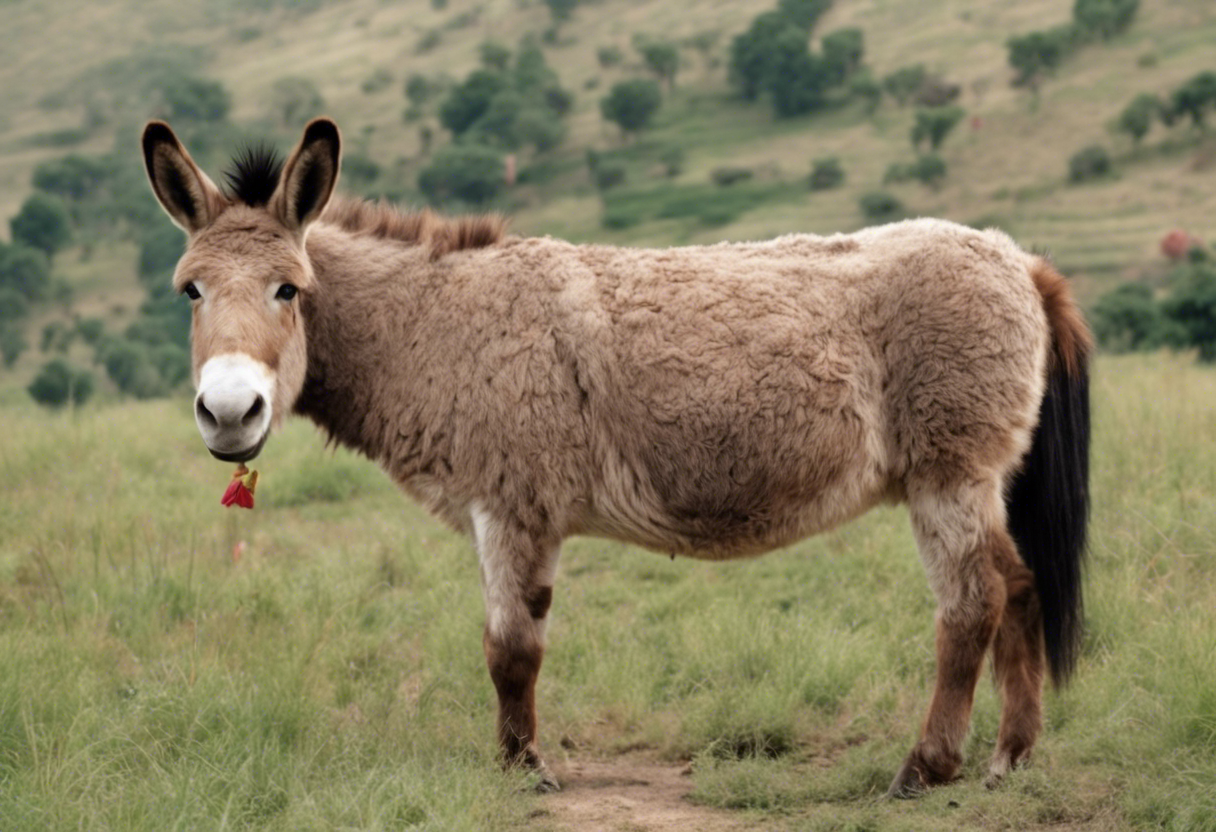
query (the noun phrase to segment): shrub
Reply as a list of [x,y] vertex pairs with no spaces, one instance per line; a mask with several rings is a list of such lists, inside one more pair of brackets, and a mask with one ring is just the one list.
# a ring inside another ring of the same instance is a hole
[[76,370],[61,359],[54,359],[43,366],[38,374],[26,389],[35,401],[42,405],[54,408],[62,407],[70,402],[75,405],[82,405],[91,397],[93,390],[93,378],[91,373],[86,370]]
[[67,244],[71,239],[70,221],[67,209],[60,198],[46,193],[36,192],[26,199],[17,215],[9,221],[13,241],[43,252],[50,258]]
[[489,70],[504,71],[509,67],[511,56],[511,51],[506,45],[494,40],[486,40],[479,46],[479,58],[483,67]]
[[728,187],[735,184],[749,180],[754,176],[754,172],[749,168],[734,166],[724,166],[713,169],[710,176],[712,182],[719,187]]
[[673,44],[665,42],[648,42],[639,46],[639,50],[648,69],[662,81],[666,83],[669,89],[674,85],[674,80],[679,68],[679,55],[678,48]]
[[1069,160],[1069,180],[1073,182],[1082,182],[1098,178],[1107,175],[1111,169],[1111,164],[1108,152],[1102,145],[1091,145],[1075,153]]
[[850,97],[861,101],[867,113],[873,113],[881,103],[882,93],[882,87],[867,70],[863,70],[852,77],[849,81],[848,89]]
[[910,176],[923,184],[936,187],[947,177],[947,165],[941,157],[935,154],[927,154],[919,157],[908,169]]
[[1118,130],[1130,136],[1137,145],[1149,131],[1153,122],[1160,116],[1163,110],[1163,103],[1156,95],[1149,93],[1142,93],[1130,102],[1121,113],[1116,124]]
[[1166,319],[1174,325],[1183,346],[1198,348],[1200,361],[1216,362],[1216,266],[1206,261],[1183,266],[1173,275],[1170,294],[1162,303],[1162,311]]
[[845,179],[845,174],[837,157],[825,157],[814,161],[808,182],[810,189],[815,191],[832,189],[841,186]]
[[440,122],[454,134],[459,135],[469,129],[488,109],[493,100],[507,85],[507,80],[503,74],[480,68],[471,73],[464,82],[452,89],[440,107]]
[[1166,120],[1170,123],[1183,116],[1189,116],[1195,126],[1202,126],[1208,111],[1216,107],[1216,72],[1206,71],[1194,76],[1174,91],[1171,96],[1170,105],[1165,115]]
[[888,220],[893,219],[903,214],[905,209],[901,201],[891,193],[884,191],[873,191],[860,196],[859,205],[864,216],[868,219],[874,221]]
[[616,123],[624,133],[637,132],[649,126],[661,103],[661,93],[657,83],[647,79],[634,79],[615,84],[607,95],[600,102],[601,113],[606,120]]
[[945,107],[922,108],[916,111],[914,125],[909,136],[913,147],[919,149],[922,142],[927,140],[932,150],[937,150],[949,134],[962,119],[965,113],[961,107],[949,106]]
[[0,326],[8,325],[25,318],[29,310],[29,305],[24,295],[12,288],[0,288]]
[[574,9],[578,4],[578,0],[544,0],[545,4],[549,9],[551,14],[552,19],[556,24],[569,19]]
[[168,391],[156,367],[151,360],[148,347],[144,344],[124,339],[115,339],[106,345],[100,357],[108,375],[121,392],[141,399],[154,398],[165,395]]
[[505,183],[505,169],[500,154],[492,149],[475,145],[451,145],[440,150],[428,166],[421,171],[418,181],[420,189],[432,203],[438,204],[454,199],[475,205],[483,205],[498,195]]
[[1138,9],[1138,0],[1075,0],[1073,11],[1073,18],[1078,28],[1087,33],[1105,39],[1109,39],[1129,27],[1133,20]]
[[1014,85],[1036,87],[1043,77],[1056,69],[1074,48],[1076,43],[1076,31],[1072,25],[1065,25],[1048,30],[1038,31],[1012,37],[1007,40],[1008,62],[1015,71]]
[[12,324],[0,325],[0,357],[3,361],[5,368],[11,368],[20,356],[28,347],[28,343],[20,326]]
[[1155,348],[1165,343],[1167,322],[1149,287],[1139,283],[1126,283],[1103,295],[1090,311],[1090,318],[1095,337],[1103,348],[1115,352],[1123,352]]
[[624,57],[622,50],[618,47],[614,45],[602,46],[597,49],[597,60],[601,68],[608,69],[621,63]]
[[601,191],[605,191],[623,184],[627,181],[627,171],[624,164],[616,162],[597,163],[593,169],[593,174],[596,187]]
[[684,170],[685,159],[686,155],[683,147],[678,145],[669,145],[661,150],[658,157],[660,162],[663,166],[664,172],[667,177],[672,178],[679,176]]
[[921,63],[901,68],[886,76],[882,82],[883,88],[903,107],[923,85],[927,74],[925,67]]
[[39,300],[47,295],[50,282],[50,268],[48,259],[43,252],[20,244],[6,245],[0,241],[0,288],[9,288],[18,291],[29,300]]
[[228,92],[220,82],[187,75],[170,75],[161,84],[161,92],[171,118],[178,120],[192,120],[202,122],[217,122],[225,120],[231,107],[231,100]]
[[864,52],[864,39],[862,31],[856,28],[844,28],[825,35],[821,43],[824,59],[828,66],[828,70],[833,77],[833,83],[839,84],[851,76],[861,65]]
[[137,272],[139,279],[146,285],[155,281],[167,280],[175,268],[185,249],[185,237],[182,231],[166,219],[161,219],[141,235]]

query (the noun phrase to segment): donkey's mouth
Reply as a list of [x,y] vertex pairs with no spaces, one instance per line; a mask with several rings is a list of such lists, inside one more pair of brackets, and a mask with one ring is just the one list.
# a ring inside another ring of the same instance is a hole
[[246,449],[239,451],[219,451],[208,446],[209,452],[216,458],[222,461],[243,463],[252,460],[259,454],[263,447],[270,432],[266,431],[262,435],[258,442]]

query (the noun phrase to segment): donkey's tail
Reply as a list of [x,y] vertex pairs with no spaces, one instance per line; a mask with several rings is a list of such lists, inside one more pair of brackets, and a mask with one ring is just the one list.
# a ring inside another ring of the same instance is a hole
[[1081,574],[1089,507],[1089,457],[1090,429],[1088,361],[1092,346],[1092,337],[1064,278],[1046,261],[1037,257],[1031,264],[1031,274],[1042,299],[1052,337],[1046,388],[1032,445],[1010,487],[1006,499],[1009,530],[1025,563],[1033,572],[1041,610],[1046,656],[1054,685],[1065,684],[1075,666],[1082,635],[1082,595]]

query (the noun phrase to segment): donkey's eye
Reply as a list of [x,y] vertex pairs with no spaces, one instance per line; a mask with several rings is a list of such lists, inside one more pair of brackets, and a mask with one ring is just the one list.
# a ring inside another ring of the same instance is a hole
[[288,283],[283,283],[278,289],[275,296],[278,300],[291,301],[297,294],[298,290],[296,286]]
[[201,296],[201,294],[193,282],[189,282],[183,288],[183,293],[191,300],[198,300]]

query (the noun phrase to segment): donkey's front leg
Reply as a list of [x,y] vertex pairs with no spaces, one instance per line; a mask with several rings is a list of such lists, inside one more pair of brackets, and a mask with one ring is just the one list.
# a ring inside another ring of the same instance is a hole
[[472,508],[473,529],[480,561],[486,616],[483,644],[491,677],[499,700],[498,735],[505,764],[526,766],[540,775],[537,791],[558,791],[559,786],[537,750],[537,722],[535,708],[535,688],[544,653],[546,621],[559,554],[559,540],[522,529],[506,511],[495,511],[478,504]]

